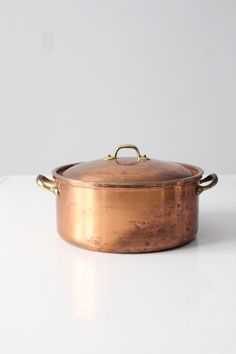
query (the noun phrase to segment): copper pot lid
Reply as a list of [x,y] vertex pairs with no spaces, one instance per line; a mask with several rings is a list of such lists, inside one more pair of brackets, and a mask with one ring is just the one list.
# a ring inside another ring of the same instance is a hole
[[[142,186],[154,186],[164,184],[169,184],[184,180],[184,181],[201,176],[203,172],[200,168],[193,166],[180,163],[150,159],[145,155],[141,155],[139,150],[135,145],[125,144],[117,147],[113,155],[109,155],[103,159],[79,163],[62,167],[54,171],[54,177],[61,179],[64,181],[76,182],[76,184],[102,186],[119,186],[123,187]],[[137,154],[137,157],[118,157],[118,152],[122,149],[128,149],[126,148],[135,150]]]

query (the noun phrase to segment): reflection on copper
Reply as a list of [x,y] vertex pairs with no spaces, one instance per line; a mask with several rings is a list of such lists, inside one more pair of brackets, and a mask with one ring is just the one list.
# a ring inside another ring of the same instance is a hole
[[138,188],[94,188],[68,185],[63,183],[59,184],[60,194],[57,200],[58,233],[66,240],[81,247],[106,252],[122,252],[127,253],[148,252],[171,248],[187,243],[195,237],[197,230],[198,214],[198,197],[196,193],[198,182],[196,180],[189,183],[179,185],[160,187]]
[[96,263],[94,258],[87,255],[82,255],[80,254],[78,258],[73,260],[72,273],[72,283],[73,295],[72,293],[74,307],[74,311],[76,316],[84,318],[88,320],[93,320],[97,315],[98,308],[98,304],[100,300],[99,295],[99,271]]

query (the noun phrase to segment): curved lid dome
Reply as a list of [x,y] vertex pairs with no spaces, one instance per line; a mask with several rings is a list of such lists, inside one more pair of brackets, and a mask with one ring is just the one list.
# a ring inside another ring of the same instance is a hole
[[[56,171],[56,174],[70,180],[81,182],[83,184],[87,184],[109,186],[126,186],[155,185],[178,180],[190,177],[196,174],[198,170],[194,171],[185,165],[179,163],[163,161],[154,159],[150,159],[145,155],[142,156],[136,146],[126,144],[128,145],[120,145],[115,151],[113,155],[109,155],[103,159],[87,162],[83,162],[61,168]],[[130,148],[135,150],[137,154],[137,157],[118,157],[118,151],[125,148]]]

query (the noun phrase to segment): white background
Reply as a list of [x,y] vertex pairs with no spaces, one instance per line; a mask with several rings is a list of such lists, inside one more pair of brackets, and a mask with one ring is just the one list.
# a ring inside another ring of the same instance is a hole
[[116,145],[123,143],[137,144],[142,152],[151,157],[188,162],[201,166],[208,173],[217,172],[220,182],[213,190],[200,195],[200,220],[197,238],[187,246],[167,252],[134,255],[108,254],[83,250],[67,244],[57,235],[55,221],[55,197],[36,188],[35,177],[12,176],[0,178],[0,229],[1,233],[0,262],[0,354],[157,354],[235,354],[236,285],[235,281],[236,219],[236,176],[220,176],[236,173],[235,153],[236,149],[236,102],[236,1],[232,0],[152,0],[99,0],[0,0],[0,175],[49,173],[56,166],[76,161],[99,158],[111,152]]
[[117,144],[130,143],[138,145],[143,153],[156,158],[188,162],[202,166],[207,172],[236,173],[236,165],[233,158],[236,146],[235,142],[236,30],[236,2],[232,0],[158,1],[121,0],[117,1],[63,0],[0,0],[0,118],[1,124],[0,137],[1,165],[0,174],[33,174],[49,171],[58,165],[83,160],[99,158],[111,152]]

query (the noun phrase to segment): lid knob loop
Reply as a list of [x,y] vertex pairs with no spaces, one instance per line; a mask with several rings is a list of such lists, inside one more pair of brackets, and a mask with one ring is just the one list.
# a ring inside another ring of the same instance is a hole
[[137,155],[137,162],[141,160],[149,160],[149,158],[145,155],[141,155],[139,149],[138,150],[137,146],[130,144],[122,144],[124,145],[120,145],[117,147],[112,155],[109,155],[103,159],[106,160],[112,160],[117,159],[117,155],[119,151],[119,150],[124,149],[132,149],[136,151]]

